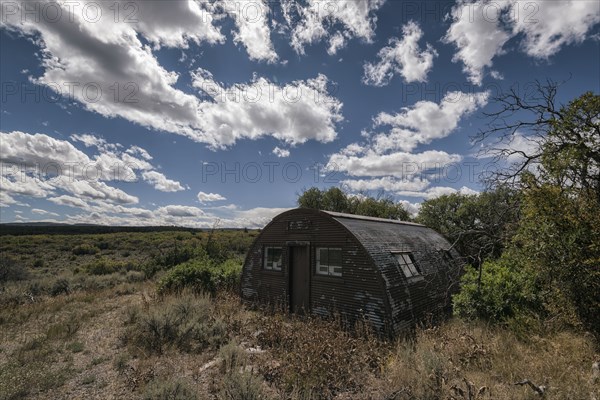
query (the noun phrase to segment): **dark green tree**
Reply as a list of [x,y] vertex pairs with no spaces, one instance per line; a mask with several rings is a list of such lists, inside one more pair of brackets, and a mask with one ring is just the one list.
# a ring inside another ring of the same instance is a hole
[[465,257],[468,263],[477,268],[486,260],[498,258],[514,234],[519,217],[520,196],[517,190],[503,186],[495,189],[486,191],[478,195],[466,195],[458,193],[443,196],[423,202],[420,209],[417,221],[432,228],[446,237],[461,255]]
[[332,187],[326,190],[321,190],[315,187],[311,187],[299,195],[298,202],[299,207],[317,209],[383,218],[389,219],[406,220],[410,220],[410,215],[404,208],[402,204],[394,202],[391,197],[382,195],[376,198],[365,195],[351,195],[336,187]]
[[322,193],[322,202],[321,206],[323,210],[340,212],[347,213],[349,210],[349,202],[348,197],[340,188],[332,187]]
[[318,187],[312,187],[308,189],[303,191],[299,196],[297,201],[300,208],[319,209],[323,209],[323,193]]
[[530,146],[518,148],[508,146],[498,147],[496,154],[504,159],[517,155],[516,161],[492,177],[492,182],[510,182],[522,191],[521,214],[518,229],[511,246],[511,257],[533,275],[539,285],[548,317],[574,325],[582,325],[600,336],[600,228],[600,95],[587,92],[565,105],[558,105],[556,99],[558,85],[549,82],[545,85],[538,85],[536,92],[525,98],[512,91],[496,100],[501,109],[488,114],[492,119],[488,129],[480,133],[479,140],[497,136],[510,142],[517,135],[528,138]]

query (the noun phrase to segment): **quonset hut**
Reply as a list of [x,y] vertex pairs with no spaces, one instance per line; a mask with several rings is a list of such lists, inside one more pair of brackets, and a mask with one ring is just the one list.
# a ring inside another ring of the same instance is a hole
[[420,224],[310,209],[293,209],[277,216],[264,228],[251,247],[245,261],[242,274],[241,290],[243,301],[281,307],[292,312],[305,312],[326,316],[334,312],[351,322],[365,317],[379,333],[395,334],[413,326],[415,322],[430,315],[438,315],[449,310],[451,295],[457,288],[462,266],[458,253],[452,249],[448,241],[435,231]]

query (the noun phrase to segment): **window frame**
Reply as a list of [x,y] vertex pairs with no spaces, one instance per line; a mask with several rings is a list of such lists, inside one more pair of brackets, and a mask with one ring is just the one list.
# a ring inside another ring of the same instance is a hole
[[398,264],[406,279],[410,280],[422,278],[423,275],[414,258],[412,252],[404,251],[392,251],[391,253]]
[[[315,249],[315,274],[320,277],[341,278],[343,277],[343,256],[342,258],[343,251],[341,247],[317,246]],[[339,256],[340,264],[338,265],[331,265],[329,262],[329,253],[331,250],[340,251],[340,258]],[[325,249],[327,250],[327,264],[321,264],[321,250]],[[321,267],[326,267],[328,272],[321,271]],[[335,272],[335,268],[340,268],[340,273]]]
[[[264,247],[263,256],[262,269],[265,271],[275,272],[279,272],[283,271],[283,258],[284,260],[283,248],[282,246],[266,245]],[[276,249],[280,250],[280,257],[278,267],[272,267],[274,266],[269,267],[267,266],[268,262],[268,257],[270,248],[271,249]]]

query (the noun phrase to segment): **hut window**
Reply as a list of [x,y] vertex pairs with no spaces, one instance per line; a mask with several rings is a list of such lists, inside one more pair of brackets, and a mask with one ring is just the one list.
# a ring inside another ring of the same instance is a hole
[[342,252],[341,248],[317,248],[316,257],[316,270],[317,274],[321,275],[325,275],[341,277],[342,275]]
[[405,252],[399,253],[393,253],[399,264],[405,276],[409,278],[421,275],[415,264],[411,253]]
[[264,269],[268,270],[272,270],[281,271],[282,267],[282,247],[265,247],[264,258]]

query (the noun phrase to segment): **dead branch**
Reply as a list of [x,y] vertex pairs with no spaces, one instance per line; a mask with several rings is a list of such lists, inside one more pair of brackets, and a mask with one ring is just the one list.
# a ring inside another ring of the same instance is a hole
[[523,386],[523,385],[527,385],[533,389],[538,395],[543,396],[545,395],[547,388],[547,387],[543,385],[539,385],[539,386],[527,379],[524,380],[519,382],[514,383],[514,385]]

